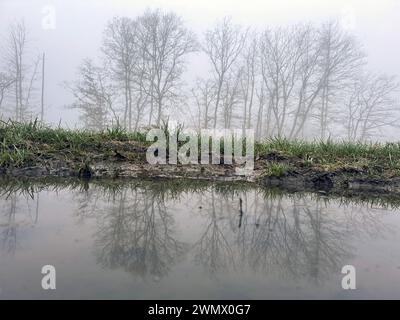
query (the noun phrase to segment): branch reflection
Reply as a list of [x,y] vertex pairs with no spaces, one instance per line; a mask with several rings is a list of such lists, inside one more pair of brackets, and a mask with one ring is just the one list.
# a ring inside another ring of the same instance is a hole
[[[160,181],[150,182],[136,181],[128,185],[119,183],[105,185],[84,182],[66,186],[34,185],[14,186],[0,185],[0,239],[3,251],[13,253],[19,248],[17,235],[26,232],[26,227],[40,224],[40,212],[46,205],[46,197],[53,192],[65,190],[60,199],[71,194],[76,206],[73,215],[78,224],[90,218],[96,223],[93,235],[93,252],[98,264],[109,269],[121,269],[135,276],[157,280],[168,275],[178,263],[184,260],[186,264],[200,266],[210,277],[219,277],[231,272],[252,272],[277,275],[282,277],[303,278],[319,282],[339,271],[342,265],[352,257],[355,249],[351,245],[354,239],[371,239],[391,230],[381,219],[386,208],[384,204],[366,201],[356,202],[341,198],[333,199],[326,196],[306,194],[283,194],[255,188],[201,184],[195,186],[175,185]],[[202,209],[193,211],[193,206]],[[45,191],[46,195],[39,197]]]

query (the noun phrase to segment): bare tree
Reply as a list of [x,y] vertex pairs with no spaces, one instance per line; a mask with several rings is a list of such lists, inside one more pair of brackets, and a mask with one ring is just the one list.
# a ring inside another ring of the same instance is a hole
[[136,22],[130,18],[122,17],[123,18],[116,17],[106,27],[103,40],[102,50],[111,67],[112,74],[115,80],[121,84],[122,84],[125,106],[123,116],[123,127],[131,129],[132,127],[132,106],[133,102],[132,91],[135,64],[138,57],[137,40],[135,39],[136,27]]
[[243,103],[243,93],[240,89],[240,80],[243,76],[243,67],[241,67],[236,70],[232,70],[225,79],[221,92],[221,103],[223,114],[223,122],[224,128],[231,128],[233,125],[233,120],[236,118],[240,119],[242,115],[240,113],[239,115],[234,111]]
[[[76,101],[69,107],[80,109],[83,113],[81,117],[83,120],[86,128],[103,130],[109,124],[111,120],[118,122],[118,116],[113,107],[116,95],[113,87],[110,83],[107,71],[103,68],[97,67],[90,59],[86,59],[79,68],[79,79],[71,85],[67,84],[66,85],[72,93]],[[110,120],[110,112],[112,116]]]
[[343,95],[344,88],[350,84],[354,76],[361,68],[364,56],[357,43],[353,38],[342,31],[336,22],[323,25],[319,30],[311,25],[295,25],[291,27],[268,30],[262,34],[260,42],[260,57],[262,77],[269,101],[268,106],[273,117],[273,130],[269,129],[270,133],[291,138],[303,136],[308,124],[314,117],[319,120],[321,138],[325,138],[328,130],[328,120],[333,116],[333,108],[340,108],[341,99]]
[[349,141],[359,140],[363,141],[372,137],[381,129],[392,126],[398,128],[399,114],[399,105],[393,94],[398,91],[399,85],[395,80],[395,78],[384,75],[377,75],[369,73],[359,77],[350,89],[346,103],[347,111],[343,113],[344,117],[339,117],[339,120],[342,124],[344,121],[346,128],[346,136]]
[[[272,108],[267,108],[267,110],[265,110],[266,100],[265,88],[262,82],[257,89],[256,87],[256,95],[258,103],[258,107],[256,125],[256,139],[260,139],[262,135],[266,136],[270,135],[268,131],[267,130],[271,127],[270,123],[271,117],[271,112]],[[264,114],[265,113],[267,114],[264,116]],[[265,120],[264,122],[264,118],[265,117]]]
[[329,106],[333,99],[339,95],[358,72],[360,72],[360,68],[364,63],[365,54],[360,50],[360,46],[353,36],[348,34],[342,29],[337,21],[330,21],[322,26],[320,30],[321,58],[321,67],[323,71],[323,89],[321,93],[321,103],[318,116],[320,123],[320,133],[322,140],[326,137],[328,129],[328,123],[330,112]]
[[[220,124],[227,128],[238,127],[245,129],[255,128],[257,138],[274,135],[291,139],[305,138],[315,133],[325,140],[332,129],[338,134],[341,126],[337,126],[338,115],[350,112],[351,116],[346,129],[347,138],[354,137],[354,127],[363,140],[371,133],[361,133],[364,127],[370,132],[393,125],[392,121],[384,120],[375,103],[373,116],[369,116],[365,126],[354,125],[362,119],[352,113],[365,108],[366,103],[355,99],[378,85],[369,79],[367,85],[356,76],[363,72],[365,57],[360,45],[353,36],[342,30],[338,22],[332,21],[319,26],[308,24],[298,24],[282,28],[267,29],[260,34],[249,37],[249,29],[245,29],[226,18],[206,32],[202,50],[211,67],[211,76],[204,79],[198,79],[191,90],[192,99],[188,99],[184,89],[183,77],[186,66],[186,58],[199,47],[193,34],[185,27],[181,18],[173,13],[166,13],[159,10],[149,11],[136,18],[114,18],[108,25],[104,34],[102,49],[109,74],[95,72],[93,79],[107,79],[107,85],[94,96],[101,97],[106,92],[111,99],[108,107],[104,109],[104,118],[117,120],[120,112],[125,129],[136,130],[143,124],[159,126],[170,107],[179,105],[198,128],[215,128]],[[18,68],[14,68],[13,85],[15,82],[17,111],[25,104],[30,90],[20,95]],[[395,87],[386,83],[388,91],[384,93],[376,89],[371,95],[391,95]],[[386,114],[392,115],[393,103],[386,107]],[[25,40],[21,31],[14,38]],[[30,88],[29,81],[25,81],[25,87]],[[102,103],[108,100],[103,97]]]
[[216,83],[216,95],[214,111],[214,122],[213,127],[216,129],[218,113],[222,98],[222,92],[227,80],[232,67],[239,57],[245,45],[248,30],[243,31],[241,27],[232,23],[230,18],[224,18],[221,23],[219,23],[212,29],[208,30],[205,34],[205,42],[203,46],[203,50],[207,56],[211,63],[215,81]]
[[210,80],[206,80],[198,79],[196,85],[192,90],[193,97],[194,97],[196,105],[198,109],[198,129],[208,129],[210,120],[211,120],[210,113],[211,106],[215,99],[215,85],[214,81]]
[[162,118],[163,110],[178,100],[181,95],[182,85],[182,76],[185,69],[185,59],[188,54],[197,51],[197,44],[194,34],[185,27],[181,18],[173,13],[165,13],[159,10],[146,12],[137,19],[139,44],[142,54],[145,58],[146,63],[142,70],[146,80],[142,84],[143,90],[150,99],[150,109],[149,122],[150,124],[155,110],[156,114],[156,123],[159,127]]
[[321,47],[318,41],[318,32],[310,25],[298,25],[296,29],[298,30],[296,37],[295,45],[299,48],[300,52],[299,61],[296,72],[299,74],[296,77],[297,84],[293,109],[293,119],[290,130],[288,134],[288,138],[296,138],[303,134],[305,128],[306,122],[310,120],[314,106],[318,103],[318,99],[324,83],[322,73],[318,63],[321,55]]
[[34,88],[34,83],[36,80],[39,62],[39,58],[35,59],[33,63],[27,62],[28,58],[27,46],[28,42],[26,28],[23,20],[12,24],[9,29],[9,35],[8,42],[5,49],[5,61],[9,69],[8,73],[12,80],[15,88],[15,93],[14,97],[15,101],[15,119],[18,121],[22,121],[28,118],[28,110],[31,105],[32,92]]
[[245,128],[250,129],[252,125],[252,116],[253,106],[255,98],[255,93],[257,81],[258,71],[258,41],[257,37],[253,37],[250,42],[243,55],[243,71],[242,76],[240,80],[240,88],[242,92],[244,108],[243,113],[243,119],[242,128],[245,129]]
[[296,85],[301,58],[303,53],[301,49],[298,45],[297,37],[299,29],[295,26],[290,28],[278,28],[274,30],[267,30],[262,34],[260,44],[261,70],[263,81],[266,89],[267,89],[273,116],[276,127],[276,133],[279,137],[284,135],[286,126],[290,112],[291,101],[292,97],[295,93]]

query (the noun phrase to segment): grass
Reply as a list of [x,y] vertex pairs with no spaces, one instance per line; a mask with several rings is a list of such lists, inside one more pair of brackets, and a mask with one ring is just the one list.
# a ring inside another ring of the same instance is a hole
[[105,143],[112,141],[121,142],[133,141],[141,144],[145,144],[145,135],[142,133],[132,133],[120,128],[110,128],[100,132],[96,132],[85,130],[72,130],[61,128],[52,128],[36,121],[27,123],[19,123],[11,121],[3,122],[0,122],[0,166],[13,166],[17,167],[34,163],[39,159],[43,159],[55,157],[66,159],[71,158],[79,159],[83,162],[87,161],[87,157],[93,156],[97,153],[104,153],[108,151]]
[[271,162],[273,163],[268,163],[265,168],[264,173],[266,176],[275,177],[281,177],[287,174],[292,168],[291,166],[285,163],[277,163]]
[[[255,147],[256,152],[256,156],[261,156],[276,153],[287,162],[305,167],[311,167],[318,168],[325,171],[334,171],[338,169],[354,169],[359,170],[371,175],[387,174],[392,175],[400,175],[400,143],[396,142],[384,143],[371,143],[351,142],[341,141],[343,142],[325,141],[313,141],[309,142],[296,140],[297,141],[290,141],[286,139],[279,139],[273,138],[257,143]],[[272,170],[279,171],[279,167]]]
[[[146,142],[146,133],[129,132],[121,128],[111,128],[98,132],[83,130],[72,130],[61,128],[52,128],[36,121],[28,123],[9,122],[0,122],[0,166],[5,167],[11,166],[16,167],[42,164],[49,159],[55,159],[79,163],[84,167],[97,159],[110,159],[115,156],[115,148],[126,150],[126,159],[131,160],[139,159],[144,161],[145,151],[150,142]],[[346,169],[354,169],[370,175],[391,177],[400,175],[400,143],[370,143],[350,142],[316,141],[308,142],[299,140],[293,141],[285,139],[272,138],[256,143],[255,148],[255,158],[268,159],[264,162],[266,175],[281,176],[294,169],[303,168],[309,168],[324,171],[332,171]],[[276,159],[271,159],[270,155],[274,155]],[[220,148],[223,149],[223,141]]]

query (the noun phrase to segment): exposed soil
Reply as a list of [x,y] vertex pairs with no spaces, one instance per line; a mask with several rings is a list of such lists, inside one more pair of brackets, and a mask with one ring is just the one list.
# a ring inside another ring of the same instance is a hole
[[[276,153],[271,153],[256,159],[254,171],[248,176],[241,176],[236,174],[234,165],[151,165],[146,162],[143,150],[134,145],[123,143],[117,145],[115,144],[109,146],[111,151],[105,155],[97,155],[84,162],[80,159],[73,158],[65,160],[56,156],[43,158],[38,158],[37,164],[18,167],[0,167],[0,175],[16,177],[66,177],[99,178],[179,178],[214,181],[244,181],[256,183],[264,187],[277,187],[289,191],[315,191],[338,194],[351,193],[372,193],[376,194],[389,193],[400,193],[400,177],[372,177],[361,170],[350,168],[338,168],[330,170],[316,166],[305,166],[303,162],[297,159],[291,159]],[[265,174],[265,168],[272,163],[281,163],[290,165],[290,169],[278,176]]]

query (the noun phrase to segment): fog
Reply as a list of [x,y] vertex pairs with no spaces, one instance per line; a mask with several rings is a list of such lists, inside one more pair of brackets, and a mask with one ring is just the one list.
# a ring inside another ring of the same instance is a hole
[[[33,56],[45,52],[46,62],[44,101],[44,121],[54,124],[60,123],[71,128],[81,127],[78,110],[66,108],[73,102],[73,95],[61,84],[76,80],[78,76],[77,71],[84,58],[100,59],[103,33],[108,22],[115,16],[134,18],[141,15],[147,8],[154,9],[158,8],[164,11],[172,11],[183,18],[186,27],[194,32],[201,43],[204,38],[204,32],[226,16],[231,17],[233,23],[262,32],[264,29],[310,22],[317,25],[333,19],[337,20],[343,29],[354,35],[362,46],[368,58],[368,70],[391,75],[400,76],[400,44],[398,40],[400,29],[400,2],[395,0],[324,1],[310,0],[295,1],[285,0],[276,1],[258,0],[237,1],[227,0],[198,0],[192,1],[180,0],[158,1],[127,0],[111,1],[78,1],[0,0],[0,56],[5,49],[10,25],[23,18],[27,31],[29,54]],[[206,78],[210,77],[210,65],[203,53],[190,53],[187,58],[187,70],[182,77],[186,85],[182,89],[189,93],[195,79],[199,77]],[[397,138],[396,129],[388,128],[385,139]],[[171,115],[170,119],[185,120],[176,116],[176,110],[170,110],[163,116]],[[46,27],[46,19],[52,13],[54,26]],[[0,67],[6,62],[1,61]]]

